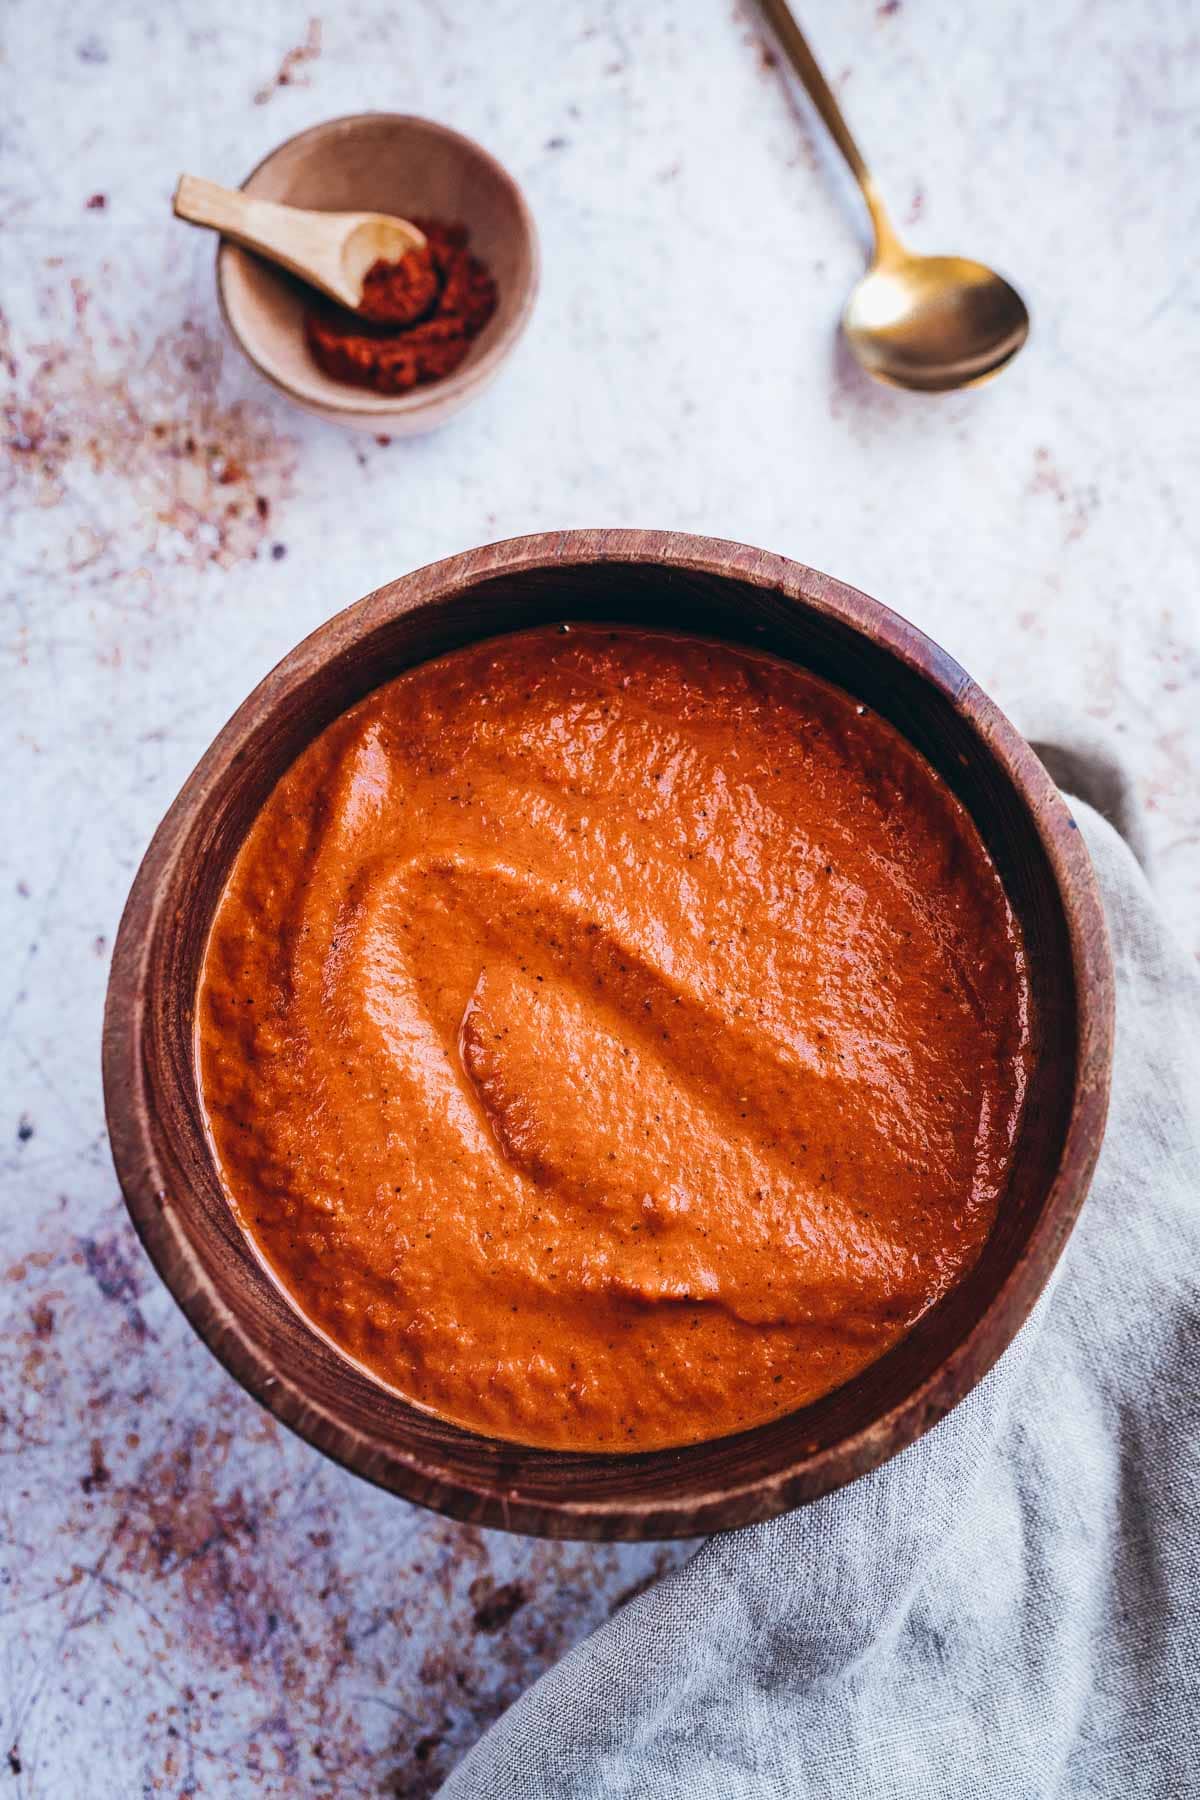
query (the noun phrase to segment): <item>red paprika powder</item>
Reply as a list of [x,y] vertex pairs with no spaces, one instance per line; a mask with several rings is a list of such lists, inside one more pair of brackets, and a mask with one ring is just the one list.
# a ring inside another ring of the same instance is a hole
[[385,394],[397,394],[448,375],[462,362],[471,344],[491,318],[497,303],[497,287],[485,264],[469,252],[466,227],[434,220],[415,220],[428,241],[424,249],[410,251],[396,263],[378,261],[365,275],[360,309],[355,314],[328,302],[315,302],[305,317],[306,338],[315,362],[331,377]]

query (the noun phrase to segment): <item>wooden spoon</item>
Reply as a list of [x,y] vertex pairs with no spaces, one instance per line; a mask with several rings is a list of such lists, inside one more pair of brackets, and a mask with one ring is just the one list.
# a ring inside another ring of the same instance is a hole
[[378,261],[397,262],[409,251],[426,247],[426,236],[412,223],[389,215],[367,212],[328,212],[308,210],[257,199],[186,174],[178,182],[173,204],[175,215],[188,222],[211,228],[297,275],[350,310],[360,309],[364,275]]

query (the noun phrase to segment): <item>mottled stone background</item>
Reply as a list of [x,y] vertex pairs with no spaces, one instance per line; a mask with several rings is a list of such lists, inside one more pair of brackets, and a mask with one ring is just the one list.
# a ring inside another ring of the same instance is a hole
[[[722,0],[428,0],[389,5],[353,0],[318,16],[282,1],[7,0],[0,82],[3,343],[0,1113],[0,1795],[423,1796],[520,1687],[678,1552],[537,1545],[452,1526],[365,1487],[274,1426],[191,1336],[126,1225],[103,1134],[97,1045],[109,951],[128,884],[153,827],[195,759],[248,688],[316,622],[384,580],[444,553],[530,528],[634,523],[714,532],[790,553],[862,586],[921,623],[1032,729],[1069,710],[1129,764],[1144,811],[1155,877],[1178,928],[1199,948],[1200,468],[1200,15],[1191,4],[809,0],[809,26],[912,241],[990,258],[1026,287],[1036,324],[1029,350],[993,389],[932,401],[869,387],[845,360],[832,325],[861,261],[858,212],[745,7]],[[352,436],[293,413],[226,345],[214,302],[211,240],[172,222],[168,198],[182,169],[234,183],[279,139],[324,117],[374,107],[428,113],[480,137],[524,182],[543,235],[546,280],[534,327],[501,382],[440,436],[408,445]]]

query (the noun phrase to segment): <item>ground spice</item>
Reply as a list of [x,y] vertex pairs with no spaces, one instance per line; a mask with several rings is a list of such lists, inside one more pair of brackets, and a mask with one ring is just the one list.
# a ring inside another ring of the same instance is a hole
[[469,252],[467,228],[434,220],[417,220],[428,244],[393,263],[379,261],[366,273],[360,310],[355,314],[328,302],[315,304],[305,316],[306,339],[316,363],[331,377],[385,394],[397,394],[448,375],[462,362],[471,344],[491,318],[497,303],[497,287],[485,264]]

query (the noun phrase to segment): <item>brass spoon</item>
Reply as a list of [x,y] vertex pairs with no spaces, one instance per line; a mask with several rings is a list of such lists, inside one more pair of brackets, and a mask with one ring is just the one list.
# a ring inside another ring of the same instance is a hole
[[256,199],[239,190],[232,190],[187,174],[180,178],[174,198],[175,216],[216,230],[297,275],[346,307],[356,311],[361,304],[363,277],[376,261],[398,262],[409,250],[425,247],[426,236],[411,222],[380,213],[312,211]]
[[869,374],[893,385],[930,392],[951,390],[987,380],[1013,359],[1027,338],[1030,322],[1027,307],[1014,287],[985,265],[965,258],[915,255],[903,247],[881,202],[875,183],[786,0],[760,0],[763,12],[862,191],[874,231],[874,253],[865,276],[851,292],[842,315],[842,326],[851,350]]

